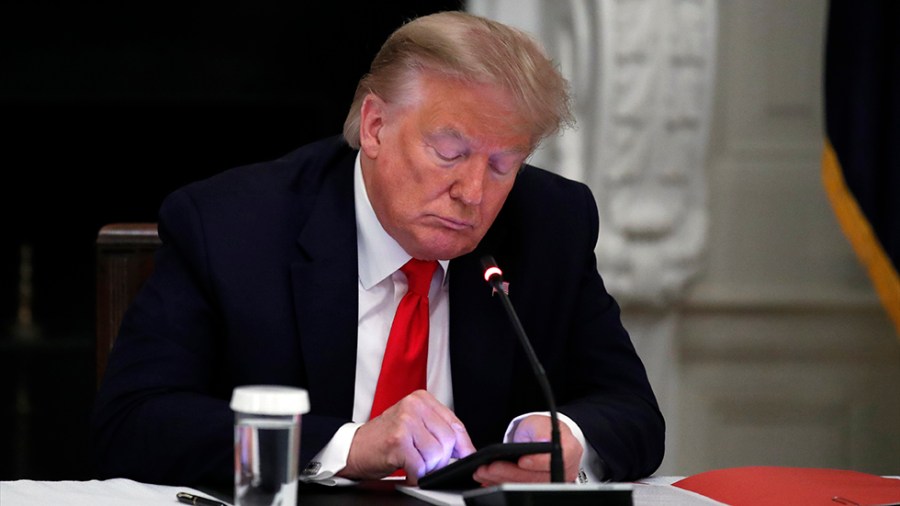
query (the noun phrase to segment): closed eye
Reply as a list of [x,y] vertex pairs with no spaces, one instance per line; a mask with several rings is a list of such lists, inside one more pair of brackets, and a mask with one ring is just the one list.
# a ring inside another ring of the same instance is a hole
[[437,160],[443,163],[452,163],[464,158],[469,154],[469,148],[468,143],[463,140],[461,134],[451,129],[445,129],[426,136],[424,139],[424,144],[434,155]]
[[439,160],[446,162],[452,162],[461,159],[466,155],[462,152],[443,152],[435,148],[432,149]]
[[502,158],[498,159],[492,159],[490,162],[491,169],[496,173],[503,176],[517,172],[522,166],[525,163],[518,160],[520,159],[509,159]]

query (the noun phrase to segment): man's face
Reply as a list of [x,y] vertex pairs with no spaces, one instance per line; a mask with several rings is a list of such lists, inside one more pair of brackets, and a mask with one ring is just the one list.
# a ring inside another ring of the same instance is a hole
[[386,231],[413,257],[426,260],[455,258],[473,250],[493,223],[513,185],[517,172],[533,148],[533,138],[506,92],[493,86],[468,84],[424,73],[418,80],[418,93],[405,104],[389,104],[372,94],[363,103],[361,122],[361,162],[366,189],[376,215]]

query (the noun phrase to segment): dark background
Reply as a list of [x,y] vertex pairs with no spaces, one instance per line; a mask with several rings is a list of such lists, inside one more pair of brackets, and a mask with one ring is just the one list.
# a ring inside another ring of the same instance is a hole
[[[339,133],[357,82],[387,35],[410,17],[440,10],[464,8],[464,1],[417,0],[357,3],[264,0],[238,3],[88,1],[63,3],[35,0],[0,4],[0,214],[3,218],[0,247],[0,431],[0,479],[91,479],[86,424],[94,394],[95,237],[103,223],[154,220],[162,197],[181,185],[241,164],[275,158],[311,140]],[[24,244],[32,250],[31,339],[25,339],[16,323],[20,303],[21,253]]]

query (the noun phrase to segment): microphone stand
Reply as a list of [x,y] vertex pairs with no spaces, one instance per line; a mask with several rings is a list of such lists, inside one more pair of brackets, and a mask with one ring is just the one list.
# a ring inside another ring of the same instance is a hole
[[556,411],[556,405],[547,375],[531,344],[506,292],[503,288],[503,273],[489,254],[481,258],[481,264],[484,269],[484,278],[499,295],[507,314],[522,345],[550,409],[550,483],[507,483],[464,492],[463,496],[466,506],[556,506],[560,504],[571,506],[633,506],[632,496],[633,486],[627,483],[577,484],[564,482],[562,446],[559,433],[559,417]]
[[560,437],[558,416],[554,397],[546,373],[537,356],[514,309],[507,293],[502,287],[503,280],[501,271],[494,260],[489,254],[481,258],[485,279],[499,296],[522,346],[525,351],[534,374],[537,379],[546,399],[550,413],[551,424],[550,474],[552,483],[564,483],[564,472],[562,451]]
[[467,491],[462,494],[466,506],[556,506],[560,504],[571,506],[633,506],[632,496],[633,488],[631,484],[584,484],[564,483],[563,458],[560,437],[558,415],[553,394],[545,372],[537,357],[506,292],[503,288],[502,272],[492,257],[488,255],[481,258],[485,279],[499,296],[530,363],[548,403],[551,419],[550,465],[551,484],[527,483],[506,483],[489,487]]

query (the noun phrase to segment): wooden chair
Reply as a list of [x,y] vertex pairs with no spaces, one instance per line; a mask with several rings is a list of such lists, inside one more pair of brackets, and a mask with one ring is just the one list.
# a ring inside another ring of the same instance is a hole
[[144,282],[152,271],[154,263],[154,254],[160,243],[156,223],[116,223],[101,227],[96,240],[97,293],[96,322],[96,378],[98,386],[105,370],[108,356],[118,332],[125,311]]

